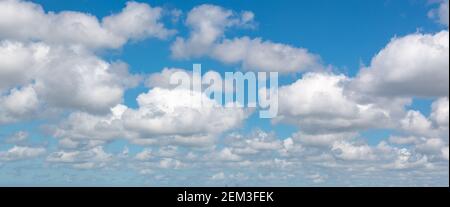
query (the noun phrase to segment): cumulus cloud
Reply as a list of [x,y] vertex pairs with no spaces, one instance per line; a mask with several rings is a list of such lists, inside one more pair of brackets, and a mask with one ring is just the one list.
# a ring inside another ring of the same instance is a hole
[[312,70],[317,70],[322,68],[319,56],[309,53],[307,49],[294,47],[286,44],[274,43],[270,41],[264,41],[260,38],[251,39],[248,37],[243,37],[230,40],[225,40],[216,46],[213,51],[212,56],[216,59],[225,63],[232,64],[241,63],[243,69],[258,71],[265,71],[270,72],[274,71],[284,73]]
[[77,169],[84,169],[101,168],[106,166],[108,162],[109,162],[113,159],[113,155],[109,153],[105,152],[102,146],[95,147],[83,150],[65,151],[60,151],[54,152],[48,155],[46,159],[47,162],[55,164],[65,164]]
[[318,134],[319,133],[336,132],[355,131],[370,128],[386,127],[385,124],[389,124],[389,109],[382,108],[373,103],[360,102],[348,94],[345,87],[351,80],[343,75],[337,75],[325,73],[308,73],[291,85],[283,86],[279,88],[279,113],[274,122],[280,121],[294,124],[305,132]]
[[233,151],[229,148],[225,148],[218,152],[216,158],[217,159],[220,161],[240,161],[242,158],[238,155],[232,152]]
[[239,155],[251,156],[254,155],[260,157],[264,156],[264,154],[268,153],[279,152],[290,149],[290,145],[289,140],[285,143],[277,138],[274,133],[268,133],[264,131],[258,129],[249,134],[244,135],[237,133],[232,133],[228,135],[225,142],[233,152]]
[[[82,112],[74,113],[55,130],[54,136],[62,139],[85,140],[94,139],[101,140],[109,140],[119,138],[127,138],[136,144],[175,144],[189,146],[209,146],[214,142],[216,135],[228,130],[238,127],[248,116],[249,112],[241,108],[229,108],[221,105],[202,94],[192,94],[190,90],[153,88],[147,93],[142,94],[138,96],[137,100],[139,107],[134,109],[121,105],[112,108],[111,113],[107,115],[94,115]],[[201,107],[193,102],[197,98],[201,98],[203,102]]]
[[361,69],[354,84],[355,88],[364,92],[382,96],[427,97],[441,97],[448,96],[449,92],[449,38],[448,31],[442,31],[435,34],[421,34],[417,33],[394,39],[372,59],[370,66]]
[[0,124],[4,123],[8,123],[15,122],[21,120],[26,120],[31,118],[36,111],[38,107],[39,102],[35,91],[32,87],[28,86],[20,89],[15,88],[10,91],[10,93],[4,96],[0,96]]
[[138,76],[130,75],[126,64],[120,63],[108,63],[94,55],[90,52],[82,49],[70,48],[58,46],[51,46],[44,43],[26,43],[6,41],[2,41],[0,50],[6,52],[0,54],[10,60],[0,62],[1,79],[8,80],[2,85],[0,98],[2,106],[0,119],[8,119],[8,115],[11,114],[18,118],[36,109],[39,104],[64,109],[73,109],[98,113],[106,112],[111,107],[121,103],[125,89],[135,86],[139,80]]
[[91,48],[118,48],[125,44],[128,40],[137,40],[149,37],[165,38],[174,33],[173,31],[165,28],[161,21],[162,13],[161,8],[157,7],[153,8],[144,3],[128,2],[125,8],[119,13],[106,17],[101,21],[94,16],[90,14],[72,11],[52,12],[47,12],[39,5],[31,2],[19,0],[4,0],[0,2],[0,38],[4,39],[21,40],[40,40],[48,43],[65,44],[63,45],[72,44],[79,45]]
[[[174,177],[162,174],[174,169],[190,168],[209,181],[222,181],[226,183],[245,181],[275,185],[326,184],[352,185],[362,178],[370,182],[380,177],[388,184],[408,184],[405,175],[414,177],[416,182],[427,183],[431,180],[448,179],[448,31],[431,34],[413,34],[394,39],[374,57],[370,65],[362,69],[355,78],[318,71],[307,73],[293,83],[279,88],[279,117],[273,120],[273,124],[286,123],[294,125],[299,130],[288,137],[278,137],[276,133],[257,130],[244,134],[236,132],[252,112],[242,108],[229,108],[201,94],[184,89],[175,89],[168,83],[171,75],[184,69],[166,68],[160,72],[149,75],[145,83],[151,90],[137,96],[137,107],[127,106],[123,99],[126,90],[140,83],[140,76],[129,74],[126,63],[105,61],[94,53],[99,49],[119,48],[128,42],[152,37],[164,39],[175,33],[162,25],[163,9],[130,1],[122,11],[100,19],[89,14],[71,11],[47,12],[37,4],[18,0],[0,0],[0,125],[40,117],[48,110],[58,110],[60,116],[46,128],[59,142],[58,149],[45,157],[48,164],[85,170],[118,166],[135,169],[143,175],[166,181]],[[277,71],[283,73],[301,72],[322,68],[320,57],[303,48],[245,36],[227,40],[226,33],[229,28],[254,28],[254,14],[248,11],[236,12],[212,5],[200,5],[189,12],[185,23],[190,31],[189,36],[177,38],[171,47],[172,57],[182,59],[207,56],[227,64],[238,64],[243,70],[264,71]],[[29,135],[20,131],[6,139],[6,144],[17,145],[0,152],[0,162],[30,159],[47,154],[46,148],[22,146]],[[416,97],[435,97],[429,117],[418,111],[404,109]],[[385,141],[381,141],[376,145],[369,143],[361,132],[368,129],[388,129],[396,131]],[[105,145],[117,139],[125,139],[129,145],[142,145],[146,148],[136,154],[127,148],[117,154],[107,151]],[[445,8],[441,9],[432,15],[445,16]],[[203,100],[203,105],[192,104],[194,100]],[[216,71],[209,71],[207,75],[220,76]],[[175,17],[180,16],[180,10],[173,10]],[[299,179],[307,179],[298,183],[292,181]]]
[[406,131],[412,134],[423,135],[428,135],[431,133],[432,127],[432,123],[424,116],[419,112],[417,111],[408,111],[405,118],[401,120],[400,121],[401,128]]
[[46,153],[46,149],[42,147],[35,147],[17,146],[13,146],[13,147],[9,149],[6,151],[0,151],[0,161],[14,161],[28,159],[35,158],[42,155]]
[[448,130],[449,124],[449,101],[448,97],[444,97],[446,98],[440,98],[434,102],[433,101],[432,108],[431,119],[435,124],[437,127],[442,128],[447,128]]
[[341,159],[348,160],[371,160],[375,158],[374,152],[373,151],[371,147],[366,144],[358,145],[352,144],[354,143],[344,142],[335,142],[332,147],[331,149],[336,156]]
[[258,71],[274,71],[286,73],[309,70],[316,70],[324,68],[321,64],[320,57],[311,53],[306,49],[269,41],[264,41],[260,38],[256,38],[252,39],[245,36],[240,38],[228,39],[225,36],[226,29],[233,27],[248,27],[253,25],[254,13],[247,11],[236,14],[236,12],[214,5],[201,5],[191,10],[188,14],[186,22],[191,31],[188,39],[178,37],[171,47],[172,56],[179,59],[186,59],[207,56],[228,64],[241,64],[242,69]]
[[191,30],[190,37],[186,39],[178,37],[171,47],[173,57],[183,59],[193,57],[197,57],[205,55],[209,52],[218,39],[222,38],[226,28],[241,26],[245,26],[251,24],[253,20],[254,14],[248,11],[238,14],[230,10],[228,10],[219,6],[204,4],[194,8],[187,14],[186,24]]

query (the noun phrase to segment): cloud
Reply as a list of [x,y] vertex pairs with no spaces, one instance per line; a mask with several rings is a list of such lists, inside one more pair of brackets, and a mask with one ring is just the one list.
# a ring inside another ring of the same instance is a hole
[[60,151],[54,152],[48,155],[46,159],[47,162],[55,164],[66,164],[74,168],[79,169],[84,169],[101,168],[107,166],[108,162],[112,161],[113,155],[109,153],[105,152],[102,146],[95,147],[83,150],[65,151]]
[[448,31],[442,31],[435,34],[411,34],[404,37],[395,38],[373,58],[370,66],[361,69],[355,82],[354,88],[363,92],[381,96],[426,97],[441,97],[448,96],[449,92],[449,38]]
[[443,97],[445,98],[440,98],[434,102],[433,102],[432,106],[431,119],[439,128],[447,128],[448,131],[449,123],[449,101],[448,97]]
[[[233,152],[239,155],[248,156],[253,156],[251,155],[260,156],[264,156],[263,154],[267,152],[270,153],[274,152],[278,152],[285,149],[283,141],[278,139],[273,133],[268,133],[264,131],[258,129],[253,131],[252,133],[243,135],[238,133],[231,133],[226,137],[225,142]],[[286,144],[289,145],[289,143]]]
[[216,158],[220,161],[240,161],[242,158],[238,155],[232,152],[232,150],[228,148],[225,148],[218,152]]
[[407,145],[416,144],[420,143],[420,138],[413,136],[404,137],[398,136],[392,136],[388,138],[389,142],[394,144],[401,145]]
[[37,95],[35,91],[32,87],[28,86],[20,89],[15,88],[11,90],[9,94],[5,96],[0,96],[0,124],[4,123],[8,123],[15,122],[21,120],[26,120],[31,118],[33,114],[37,112],[38,104],[38,100]]
[[[192,94],[190,90],[153,88],[148,93],[144,93],[138,96],[137,100],[139,107],[135,110],[122,105],[112,108],[111,113],[106,115],[94,115],[82,112],[72,113],[54,132],[54,136],[61,139],[82,140],[110,140],[120,138],[126,138],[136,144],[148,145],[149,144],[174,144],[188,146],[201,146],[203,147],[212,145],[217,135],[225,131],[238,127],[248,116],[249,112],[241,108],[229,108],[221,105],[202,94]],[[197,98],[203,99],[203,104],[201,107],[192,103]]]
[[[4,117],[10,114],[16,114],[18,118],[25,114],[34,110],[41,105],[63,109],[72,109],[100,113],[107,112],[109,108],[122,102],[122,97],[126,88],[135,86],[139,81],[139,76],[129,75],[127,66],[123,63],[108,63],[94,55],[90,52],[82,49],[71,48],[56,46],[51,46],[44,43],[32,43],[26,44],[19,42],[2,41],[0,45],[0,50],[7,52],[0,54],[0,56],[10,57],[9,61],[4,61],[0,62],[0,73],[2,73],[1,79],[7,80],[2,86],[0,99],[3,106],[2,108],[8,112]],[[7,113],[0,110],[1,114]]]
[[13,146],[13,147],[6,151],[0,151],[0,161],[14,161],[28,159],[35,158],[42,155],[46,153],[46,149],[41,147],[35,147],[17,146]]
[[405,118],[401,120],[400,119],[401,128],[406,131],[413,134],[422,135],[426,135],[431,133],[432,127],[432,123],[418,111],[408,111]]
[[242,68],[248,70],[274,72],[287,73],[300,71],[315,70],[322,69],[323,67],[320,62],[321,61],[319,56],[309,53],[307,49],[294,47],[286,44],[274,43],[270,41],[264,41],[260,38],[251,39],[248,37],[243,37],[230,40],[226,39],[215,47],[211,56],[222,62],[230,64],[234,64],[238,63],[242,64]]
[[[157,87],[161,88],[172,89],[176,87],[176,85],[174,85],[170,84],[170,78],[175,74],[181,72],[192,75],[192,72],[187,71],[183,69],[173,68],[164,68],[161,72],[155,73],[149,75],[145,82],[145,85],[150,88]],[[191,82],[193,81],[190,78]]]
[[31,2],[19,0],[5,0],[0,2],[0,38],[7,39],[25,41],[31,40],[35,41],[37,40],[56,44],[71,45],[71,44],[84,46],[90,48],[118,48],[125,44],[128,40],[138,40],[150,37],[165,38],[174,33],[174,31],[166,29],[161,22],[161,8],[157,7],[153,8],[146,4],[134,2],[128,2],[125,8],[119,13],[106,17],[101,21],[94,16],[86,13],[72,11],[52,12],[45,12],[43,8],[39,5]]
[[29,133],[25,131],[19,131],[15,133],[8,137],[7,138],[5,141],[8,143],[21,143],[28,139],[29,135]]
[[292,135],[292,136],[294,140],[302,145],[310,147],[324,148],[328,148],[337,142],[355,139],[353,138],[357,136],[357,134],[353,132],[333,133],[310,134],[309,134],[301,131]]
[[345,142],[341,141],[343,142],[337,142],[333,143],[333,145],[331,149],[336,156],[341,159],[348,160],[371,160],[375,158],[375,156],[373,151],[371,147],[366,144],[358,145],[352,144],[354,143]]
[[441,150],[443,158],[447,160],[448,162],[449,158],[449,147],[448,146],[446,147]]
[[449,25],[449,1],[447,0],[439,0],[436,2],[439,2],[439,8],[435,9],[432,9],[428,14],[429,17],[435,19],[441,24],[448,27]]
[[279,87],[279,112],[278,116],[274,121],[291,123],[300,127],[302,131],[315,134],[333,132],[344,132],[361,130],[371,128],[383,128],[390,124],[389,119],[390,109],[380,107],[375,103],[367,103],[361,102],[356,98],[351,95],[351,91],[347,91],[346,86],[352,81],[343,75],[337,75],[325,73],[307,73],[300,79],[290,85]]
[[302,71],[323,69],[319,56],[309,53],[307,49],[294,47],[289,45],[264,41],[260,38],[256,38],[252,39],[246,36],[229,40],[225,36],[225,30],[234,27],[252,27],[254,16],[253,12],[247,11],[242,12],[238,15],[236,12],[214,5],[201,5],[191,10],[188,14],[186,23],[190,30],[190,34],[188,39],[178,37],[171,47],[172,56],[177,59],[182,59],[197,58],[207,56],[227,64],[241,64],[242,69],[258,71],[269,71],[286,73]]
[[138,40],[149,37],[156,37],[162,39],[166,38],[171,35],[174,34],[174,30],[169,30],[165,28],[163,23],[160,22],[162,15],[162,8],[158,7],[153,8],[147,4],[134,2],[127,2],[125,7],[121,13],[111,15],[104,18],[102,22],[105,28],[114,33],[120,36]]
[[241,14],[237,14],[230,10],[225,9],[219,6],[204,4],[194,8],[187,14],[186,24],[191,30],[190,36],[187,40],[183,38],[178,37],[171,47],[172,55],[174,58],[185,59],[192,57],[199,57],[208,54],[215,42],[223,36],[226,28],[241,26],[247,26],[251,24],[253,20],[254,14],[248,11],[246,11]]
[[[127,106],[123,99],[126,90],[140,83],[141,76],[129,74],[126,63],[106,61],[95,53],[102,49],[119,48],[128,42],[152,37],[164,39],[175,33],[162,24],[164,9],[130,1],[122,11],[100,19],[90,14],[70,11],[48,12],[35,3],[15,0],[3,0],[0,4],[0,125],[28,120],[42,120],[50,125],[44,127],[51,137],[59,141],[58,149],[48,152],[50,148],[22,146],[29,135],[23,130],[7,138],[6,143],[16,145],[0,153],[0,162],[30,159],[47,154],[45,165],[75,168],[95,172],[105,172],[109,169],[134,170],[152,181],[176,185],[191,178],[192,174],[178,173],[172,169],[187,169],[198,174],[198,183],[221,182],[231,185],[247,184],[268,185],[356,185],[360,182],[366,185],[391,185],[442,184],[448,177],[448,31],[431,34],[413,34],[391,40],[355,78],[342,75],[316,71],[303,74],[301,79],[279,88],[279,116],[272,124],[286,123],[294,125],[299,131],[287,137],[278,137],[276,133],[256,129],[249,133],[238,133],[251,112],[244,108],[229,108],[201,94],[171,87],[168,80],[173,73],[186,70],[167,67],[160,72],[148,75],[145,85],[151,89],[137,96],[137,106]],[[184,38],[179,36],[171,46],[173,58],[181,59],[209,57],[227,64],[240,65],[241,69],[255,71],[277,71],[281,73],[303,72],[323,68],[320,57],[303,48],[247,36],[230,39],[225,36],[231,28],[253,28],[255,15],[251,11],[236,12],[212,5],[200,5],[189,12],[186,21],[190,34]],[[405,109],[417,97],[433,97],[431,112],[427,117],[423,112]],[[363,132],[369,129],[393,130],[386,142],[382,136],[378,144],[372,144],[375,140],[368,141]],[[119,139],[134,147],[115,154],[107,150],[108,144]],[[202,107],[192,103],[197,99],[204,100]],[[136,153],[134,144],[144,146],[143,150]],[[54,113],[58,115],[48,119],[46,113]],[[179,10],[173,10],[175,17],[181,16]],[[207,75],[218,76],[218,72],[210,71]]]

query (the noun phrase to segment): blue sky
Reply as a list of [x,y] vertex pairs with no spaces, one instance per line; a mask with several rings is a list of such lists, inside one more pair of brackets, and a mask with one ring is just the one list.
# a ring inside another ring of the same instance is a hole
[[[0,186],[252,186],[256,185],[275,186],[374,186],[448,186],[448,79],[441,74],[448,76],[448,23],[438,18],[448,14],[448,1],[404,0],[289,1],[224,1],[139,1],[131,6],[126,1],[50,0],[22,1],[0,0],[0,12],[10,6],[8,16],[20,11],[35,17],[35,21],[18,18],[0,22],[0,56],[14,58],[23,54],[15,51],[19,47],[37,57],[36,47],[50,48],[48,58],[42,69],[39,60],[20,59],[28,65],[11,69],[23,72],[12,73],[6,59],[0,60],[0,69],[5,68],[5,87],[0,86],[0,130]],[[242,111],[199,112],[198,124],[185,124],[183,110],[166,117],[175,129],[168,131],[157,127],[160,119],[152,117],[150,130],[131,125],[133,120],[113,121],[114,114],[108,110],[119,104],[127,107],[127,113],[140,116],[146,108],[135,99],[139,97],[157,107],[180,103],[168,103],[183,95],[147,81],[150,76],[160,74],[164,68],[191,70],[194,63],[202,64],[203,72],[211,70],[222,74],[228,71],[259,71],[244,58],[229,64],[220,57],[235,51],[217,51],[210,49],[246,36],[264,52],[294,58],[285,60],[298,60],[302,58],[299,50],[306,49],[305,57],[318,57],[319,71],[298,68],[280,74],[280,113],[277,119],[260,119],[257,112],[241,118]],[[209,18],[188,20],[197,7],[201,15],[213,10],[210,22],[231,12],[223,21],[230,26],[216,28],[220,34],[199,54],[188,54],[199,48],[184,49],[186,58],[175,58],[173,48],[179,37],[187,48],[191,37],[196,34],[192,28]],[[111,21],[115,27],[109,27],[103,18],[107,16],[135,15],[122,9],[129,6],[135,11],[153,14],[127,34],[127,26],[117,18]],[[15,90],[24,92],[31,87],[38,102],[33,106],[15,104],[22,109],[34,108],[32,113],[8,111]],[[60,66],[62,60],[76,60],[72,66],[90,65],[89,57],[109,64],[105,75],[96,79],[97,72],[80,72],[78,67]],[[68,16],[91,31],[71,34],[63,16],[64,11],[75,11],[94,20],[99,26],[88,24],[79,16]],[[72,100],[69,94],[56,94],[58,87],[82,94]],[[72,74],[77,81],[68,86],[59,75]],[[124,62],[129,74],[115,73],[114,66]],[[329,100],[329,105],[320,103],[313,97],[302,94],[323,94],[322,100]],[[102,88],[101,92],[83,92],[85,85]],[[20,78],[10,84],[7,80],[16,80],[17,74],[31,74],[31,78]],[[43,74],[27,71],[23,68],[53,71]],[[248,21],[244,20],[244,10],[255,15]],[[124,90],[116,99],[106,102],[118,90]],[[50,86],[52,73],[61,83]],[[287,52],[272,51],[277,45]],[[159,36],[154,32],[176,31]],[[140,81],[131,80],[133,75],[141,77]],[[45,28],[28,31],[19,28]],[[102,37],[103,30],[113,35]],[[11,141],[23,134],[23,140]],[[142,144],[150,139],[154,144]],[[154,21],[161,24],[162,28],[155,26]],[[23,5],[34,5],[23,10]],[[182,129],[195,129],[188,133]],[[207,138],[196,141],[197,136]],[[215,124],[224,127],[216,130]],[[46,28],[47,20],[53,22]],[[46,12],[39,11],[38,5]],[[165,93],[157,93],[159,88]]]

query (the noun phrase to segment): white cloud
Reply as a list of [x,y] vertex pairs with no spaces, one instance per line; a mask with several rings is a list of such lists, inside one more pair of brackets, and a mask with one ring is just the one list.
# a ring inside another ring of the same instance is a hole
[[219,6],[205,4],[193,8],[188,14],[186,24],[191,30],[190,36],[187,40],[183,38],[178,37],[171,47],[173,57],[183,59],[202,56],[208,54],[215,42],[223,36],[226,28],[238,26],[244,26],[250,24],[253,20],[254,14],[247,11],[239,15],[230,10],[225,9]]
[[157,37],[163,39],[169,36],[174,33],[174,31],[166,29],[163,24],[160,20],[162,16],[162,8],[158,7],[153,8],[147,4],[143,3],[131,2],[127,2],[126,6],[121,13],[111,15],[104,18],[102,22],[105,28],[112,32],[121,36],[139,40],[148,37]]
[[396,38],[392,39],[390,43],[373,58],[370,66],[366,68],[362,68],[354,84],[355,90],[360,90],[363,92],[377,95],[386,96],[421,97],[439,97],[448,96],[449,92],[449,38],[448,31],[442,31],[435,34],[411,34],[404,37]]
[[17,87],[22,84],[26,84],[32,77],[36,70],[40,69],[42,67],[42,63],[45,61],[45,57],[48,51],[48,47],[43,44],[37,44],[25,45],[19,42],[11,41],[0,41],[0,94],[11,88]]
[[425,154],[440,154],[442,149],[444,148],[446,144],[442,139],[438,138],[429,138],[423,143],[417,145],[417,150]]
[[145,161],[150,159],[154,157],[153,153],[152,153],[151,149],[144,149],[144,150],[140,152],[137,154],[136,154],[135,158],[141,161]]
[[436,9],[432,9],[428,14],[429,17],[435,19],[441,24],[448,27],[449,25],[449,1],[447,0],[439,0],[436,2],[439,2],[439,8]]
[[432,127],[432,123],[418,111],[408,111],[405,118],[401,120],[400,121],[401,128],[406,131],[413,134],[423,135],[427,135],[431,133]]
[[226,176],[224,172],[220,172],[220,173],[215,174],[211,176],[211,180],[222,180],[226,179]]
[[309,53],[307,49],[294,47],[286,44],[274,43],[270,41],[263,41],[261,38],[251,39],[248,36],[231,40],[225,40],[214,48],[212,55],[212,57],[225,63],[238,63],[242,64],[242,68],[248,70],[261,71],[287,73],[300,71],[315,70],[322,69],[323,66],[320,63],[320,57],[316,55]]
[[388,169],[395,169],[400,170],[420,168],[425,168],[430,167],[430,162],[429,164],[428,159],[426,156],[414,154],[409,151],[409,150],[405,148],[400,148],[402,149],[397,149],[395,150],[397,155],[395,160],[391,163],[385,165],[384,167]]
[[0,124],[14,122],[23,119],[27,119],[31,118],[32,114],[35,113],[38,106],[38,101],[37,96],[35,91],[32,87],[28,86],[19,90],[15,88],[11,90],[9,94],[5,96],[0,96]]
[[159,167],[165,169],[179,169],[185,166],[181,161],[171,158],[164,158],[159,161]]
[[[108,111],[109,108],[122,102],[122,97],[126,88],[134,86],[138,83],[140,77],[130,75],[126,65],[122,63],[107,63],[86,50],[56,46],[52,46],[42,43],[33,43],[27,44],[16,42],[4,41],[0,47],[1,51],[6,51],[6,56],[13,60],[0,62],[0,73],[5,75],[0,78],[8,80],[2,89],[3,92],[9,94],[1,98],[5,108],[10,109],[13,107],[17,108],[15,112],[23,114],[36,108],[39,102],[47,106],[65,109],[73,109],[98,113]],[[15,89],[15,87],[21,87],[21,89]]]
[[443,158],[445,158],[448,162],[449,158],[449,147],[448,146],[443,148],[441,149],[443,150],[441,150]]
[[342,141],[354,139],[355,136],[356,138],[356,133],[351,132],[337,133],[331,133],[311,134],[305,133],[301,131],[299,132],[298,132],[293,135],[293,139],[297,142],[305,146],[323,148],[327,148],[333,145],[334,143]]
[[64,44],[73,44],[85,46],[91,48],[118,48],[125,44],[128,40],[142,39],[148,37],[152,37],[165,38],[174,32],[167,29],[161,24],[161,8],[153,8],[148,5],[143,3],[129,2],[121,13],[111,15],[100,21],[95,16],[85,13],[70,11],[63,11],[58,13],[52,12],[45,12],[43,8],[39,5],[31,2],[18,0],[5,0],[0,2],[0,38],[4,39],[25,40],[40,40],[49,43]]
[[411,145],[420,143],[420,138],[413,136],[401,137],[403,136],[390,136],[388,140],[389,140],[390,143],[401,145]]
[[[113,108],[111,113],[107,115],[96,115],[80,112],[74,113],[55,130],[54,136],[62,139],[66,138],[76,140],[108,140],[120,138],[125,138],[130,139],[133,143],[145,145],[150,144],[174,144],[188,146],[198,146],[205,147],[213,144],[217,135],[223,132],[240,126],[243,120],[247,118],[250,113],[241,108],[229,108],[219,105],[213,100],[208,98],[202,94],[193,94],[188,90],[178,89],[174,90],[155,88],[146,93],[142,94],[138,96],[137,100],[139,107],[135,110],[122,105],[117,106]],[[194,98],[200,98],[204,99],[202,107],[193,104]]]
[[[232,108],[228,108],[220,105],[213,100],[208,98],[203,94],[197,94],[188,90],[179,89],[173,90],[154,88],[147,93],[139,95],[137,99],[140,108],[137,110],[129,110],[124,115],[125,124],[127,128],[139,131],[143,134],[154,135],[183,134],[188,135],[208,132],[209,133],[215,133],[236,127],[240,124],[242,120],[246,118],[246,112],[242,109]],[[197,100],[203,100],[202,105],[198,105],[193,101]]]
[[[225,140],[231,150],[235,153],[239,155],[246,156],[256,155],[257,156],[263,156],[263,152],[264,153],[278,152],[282,150],[288,150],[283,146],[285,146],[282,140],[277,139],[274,133],[268,133],[261,130],[254,130],[251,134],[244,135],[237,133],[232,133],[227,136]],[[289,141],[285,142],[288,148],[290,144]]]
[[164,68],[161,72],[150,74],[145,83],[149,88],[157,87],[161,88],[172,89],[176,87],[176,85],[171,85],[170,82],[170,78],[176,73],[180,72],[184,72],[187,74],[192,74],[192,73],[183,69],[173,68]]
[[232,152],[233,151],[229,148],[224,148],[219,152],[217,153],[216,158],[221,161],[240,161],[242,158],[238,155]]
[[243,37],[230,40],[225,38],[225,29],[232,27],[248,27],[252,25],[254,16],[253,12],[245,11],[238,15],[234,12],[218,6],[210,5],[201,5],[191,10],[188,15],[186,22],[187,26],[191,29],[188,40],[178,37],[171,47],[173,57],[180,59],[197,58],[197,57],[208,56],[225,63],[232,64],[241,64],[243,69],[259,71],[275,71],[285,73],[309,70],[322,69],[319,56],[309,53],[306,49],[278,43],[274,43],[270,41],[264,41],[260,38],[252,39],[248,37]]
[[28,159],[34,158],[42,155],[46,153],[46,149],[41,147],[33,147],[19,146],[15,146],[6,151],[0,151],[0,161],[12,161]]
[[448,97],[444,97],[446,98],[441,98],[432,103],[432,111],[430,119],[440,128],[447,128],[448,131],[449,123],[449,101]]
[[113,160],[113,155],[109,153],[105,152],[102,146],[97,146],[92,148],[70,151],[59,151],[49,154],[46,160],[47,162],[57,164],[68,164],[74,168],[81,169],[88,169],[105,167],[107,163]]
[[295,124],[300,127],[303,131],[317,134],[318,133],[339,132],[352,131],[374,127],[385,127],[389,122],[389,117],[390,109],[385,109],[378,106],[374,103],[357,103],[359,102],[347,93],[345,86],[351,80],[343,75],[337,75],[322,73],[308,73],[291,85],[279,87],[279,114],[275,121],[281,121]]
[[7,143],[21,143],[25,141],[29,137],[29,133],[25,131],[19,131],[15,133],[8,137],[6,140]]

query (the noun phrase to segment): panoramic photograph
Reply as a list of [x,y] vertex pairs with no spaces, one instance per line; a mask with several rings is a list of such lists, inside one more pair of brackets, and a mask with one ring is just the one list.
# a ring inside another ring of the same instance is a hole
[[[448,187],[449,182],[449,0],[297,0],[113,0],[0,0],[0,187]],[[243,201],[276,201],[271,192],[261,192],[194,194],[188,190],[180,190],[171,197],[178,202],[199,202],[206,205],[214,200]]]

